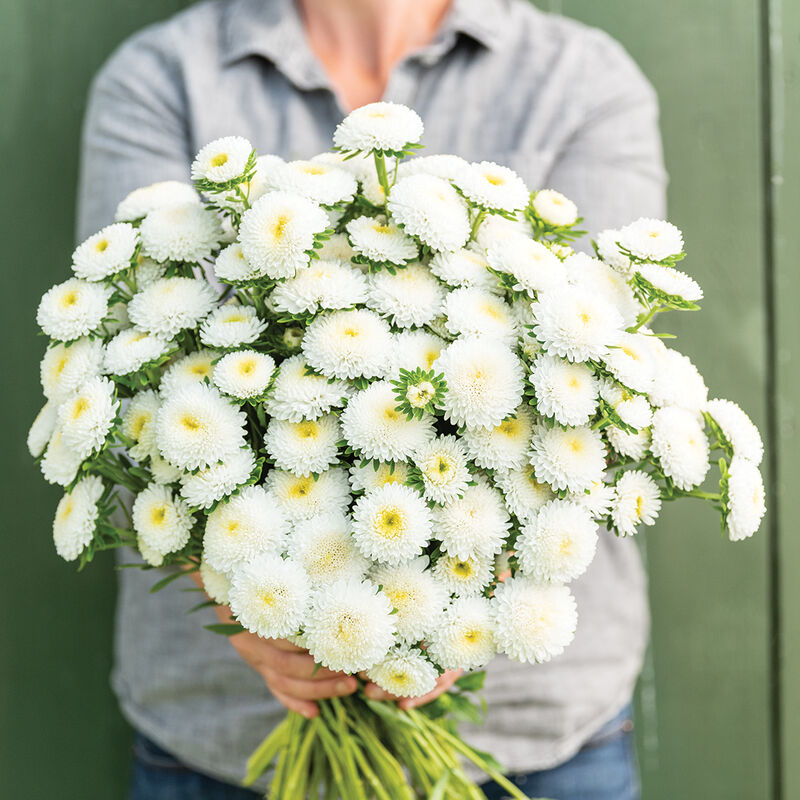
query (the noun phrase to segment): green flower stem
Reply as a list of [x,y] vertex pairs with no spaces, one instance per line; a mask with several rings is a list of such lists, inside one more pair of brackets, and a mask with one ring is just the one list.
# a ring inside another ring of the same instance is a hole
[[286,746],[291,714],[276,727],[262,742],[249,758],[247,764],[247,774],[243,782],[245,786],[251,785],[260,775],[264,773],[280,750]]
[[318,732],[318,728],[320,724],[320,717],[315,717],[305,727],[305,733],[293,764],[289,765],[291,770],[287,777],[285,793],[287,797],[305,797],[306,791],[306,785],[310,772],[310,756],[313,744]]
[[721,495],[718,493],[711,493],[702,491],[698,489],[691,489],[693,490],[681,492],[680,496],[694,497],[714,502],[717,502],[721,500]]
[[635,325],[627,329],[627,332],[634,333],[647,324],[659,313],[667,309],[662,305],[657,305],[652,307],[648,313],[644,317],[640,317]]
[[485,217],[486,213],[485,209],[479,209],[473,222],[471,228],[469,240],[470,241],[474,240],[477,234],[478,229]]
[[386,170],[385,158],[383,154],[379,154],[373,151],[373,155],[378,179],[383,190],[386,200],[388,201],[390,190],[390,186]]

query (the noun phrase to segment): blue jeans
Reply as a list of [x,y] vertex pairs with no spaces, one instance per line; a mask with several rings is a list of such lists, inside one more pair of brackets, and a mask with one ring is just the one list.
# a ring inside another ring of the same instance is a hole
[[[556,768],[513,777],[514,781],[521,790],[533,798],[548,798],[552,800],[639,800],[638,777],[632,732],[631,711],[629,706],[598,732],[572,759]],[[190,769],[143,735],[137,734],[134,746],[134,760],[129,800],[255,800],[262,796],[247,789],[221,782]],[[506,795],[495,783],[481,786],[489,800],[502,800]]]

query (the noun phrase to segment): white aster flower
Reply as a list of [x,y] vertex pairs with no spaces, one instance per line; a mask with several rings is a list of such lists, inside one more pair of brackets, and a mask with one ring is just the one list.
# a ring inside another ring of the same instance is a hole
[[479,225],[474,245],[480,252],[486,253],[502,240],[508,238],[525,238],[530,239],[534,234],[531,226],[523,214],[518,213],[511,219],[495,214],[487,215]]
[[234,615],[245,628],[263,638],[286,638],[295,634],[304,622],[311,598],[311,588],[309,580],[302,568],[295,562],[270,553],[263,553],[234,571],[229,594],[230,605]]
[[225,457],[223,461],[217,462],[206,468],[182,475],[180,495],[193,507],[207,509],[218,501],[233,493],[238,488],[250,480],[256,465],[255,455],[249,447],[244,447]]
[[748,459],[758,466],[763,458],[764,447],[759,431],[750,418],[737,404],[729,400],[721,399],[713,399],[708,402],[705,409],[714,419],[733,448],[734,454]]
[[665,474],[670,477],[678,488],[688,490],[702,483],[709,469],[709,445],[703,426],[695,413],[675,406],[670,406],[657,409],[653,416],[651,435],[651,452],[658,459]]
[[439,357],[446,343],[441,337],[424,330],[405,330],[395,335],[395,346],[397,367],[411,371],[417,368],[427,371],[431,369],[434,363]]
[[495,473],[494,482],[503,493],[506,506],[522,523],[531,521],[535,516],[537,511],[547,502],[555,497],[550,487],[546,484],[538,481],[531,467],[512,469]]
[[492,268],[500,272],[510,274],[515,280],[517,286],[531,294],[556,288],[565,281],[564,269],[559,259],[549,248],[527,236],[514,231],[509,235],[493,240],[487,250],[487,259]]
[[317,259],[307,268],[299,271],[295,276],[278,285],[271,295],[271,302],[275,309],[293,314],[306,313],[315,313],[321,309],[348,309],[367,300],[367,281],[361,273],[341,262]]
[[633,394],[622,386],[608,379],[603,379],[600,383],[600,396],[611,405],[614,411],[624,423],[638,430],[650,426],[652,419],[652,409],[644,395]]
[[459,288],[448,293],[442,305],[442,312],[446,319],[445,325],[448,331],[453,335],[481,336],[499,340],[510,346],[516,343],[518,332],[515,318],[510,306],[500,297],[486,290],[477,288]]
[[629,257],[620,252],[618,245],[620,239],[621,231],[616,229],[607,229],[602,231],[597,235],[596,240],[599,255],[602,260],[620,273],[626,275],[630,274],[632,265]]
[[361,216],[350,221],[346,227],[350,242],[354,250],[373,262],[389,263],[401,266],[418,258],[418,248],[415,242],[396,225],[388,222],[384,217],[375,217]]
[[622,247],[641,259],[658,262],[681,253],[683,249],[683,238],[679,229],[667,221],[645,218],[640,219],[620,229],[618,240]]
[[396,484],[387,484],[368,493],[358,499],[353,510],[353,534],[356,544],[365,557],[385,564],[397,564],[417,556],[430,539],[432,531],[431,515],[426,503],[417,491],[406,485]]
[[648,336],[640,333],[632,333],[621,332],[603,357],[604,363],[615,378],[625,386],[637,392],[647,393],[652,391],[655,377],[656,365],[653,356],[653,351]]
[[551,354],[541,354],[534,363],[531,372],[530,379],[535,391],[538,411],[545,416],[551,416],[562,425],[585,425],[596,409],[598,401],[598,382],[591,369],[581,363],[571,363]]
[[228,573],[243,562],[249,561],[262,553],[279,553],[284,549],[285,539],[290,527],[288,519],[274,497],[261,486],[248,486],[228,501],[217,506],[207,517],[203,542],[203,558],[216,570]]
[[351,202],[358,188],[356,180],[350,172],[338,166],[318,160],[298,160],[276,165],[270,172],[266,182],[270,189],[298,194],[324,206],[332,206],[338,203]]
[[443,668],[471,670],[485,665],[493,658],[496,652],[492,606],[488,599],[481,597],[465,597],[455,599],[446,610],[442,620],[428,640],[428,655]]
[[394,642],[395,625],[389,601],[372,582],[366,580],[347,579],[334,582],[317,590],[313,596],[312,605],[305,623],[306,645],[316,661],[331,670],[353,673],[369,669],[384,657]]
[[653,525],[661,509],[660,489],[651,476],[640,470],[625,471],[616,484],[614,502],[611,511],[611,519],[618,532],[623,536],[634,535],[637,531],[639,524]]
[[350,502],[350,491],[346,470],[335,467],[315,476],[298,476],[282,470],[274,469],[267,474],[265,484],[286,514],[293,523],[328,512],[345,512]]
[[328,228],[329,222],[327,214],[319,205],[305,197],[287,192],[278,191],[265,194],[243,215],[239,231],[241,247],[247,261],[262,274],[274,279],[293,277],[297,270],[308,265],[310,258],[309,253],[313,248],[315,236]]
[[308,325],[303,340],[303,352],[309,365],[326,376],[340,379],[360,377],[370,378],[382,376],[387,372],[387,358],[391,351],[393,342],[388,324],[373,312],[365,309],[356,309],[348,311],[337,311],[318,316]]
[[163,373],[159,388],[162,397],[167,397],[180,388],[198,383],[202,383],[213,374],[214,366],[213,362],[220,358],[220,353],[213,350],[203,349],[184,356],[173,363]]
[[217,256],[214,266],[214,272],[217,278],[223,281],[232,283],[250,281],[256,279],[260,276],[259,270],[253,268],[246,259],[239,243],[234,242],[221,250]]
[[463,495],[471,476],[467,465],[468,459],[462,443],[454,436],[443,436],[431,440],[414,452],[412,458],[422,477],[425,498],[439,504],[447,503]]
[[652,404],[660,406],[675,405],[693,412],[699,412],[707,405],[708,391],[703,378],[697,368],[689,358],[675,350],[667,347],[658,339],[650,336],[650,342],[655,357],[654,382],[649,395]]
[[204,180],[214,183],[226,183],[243,175],[253,149],[251,143],[246,139],[240,136],[229,136],[216,139],[203,147],[198,153],[191,166],[191,176],[193,180]]
[[608,516],[614,501],[615,495],[615,487],[600,481],[595,481],[588,490],[578,493],[568,493],[567,499],[586,509],[593,519],[602,519]]
[[471,230],[467,205],[448,181],[431,175],[419,174],[403,178],[394,185],[388,203],[389,210],[395,222],[402,226],[406,233],[417,238],[436,251],[450,251],[462,248],[468,240]]
[[357,391],[350,399],[341,416],[342,432],[349,445],[364,458],[385,461],[405,460],[422,447],[433,437],[433,419],[428,413],[419,418],[407,419],[404,413],[397,410],[398,401],[391,384],[386,381],[376,381],[363,390]]
[[44,332],[53,339],[64,341],[72,341],[97,330],[107,313],[110,291],[103,285],[71,278],[62,283],[55,285],[44,294],[38,307],[36,319],[37,323]]
[[563,286],[556,289],[541,293],[532,308],[536,321],[533,331],[535,336],[544,344],[548,351],[572,361],[584,361],[602,358],[607,352],[608,346],[618,339],[623,323],[622,317],[614,306],[594,292],[573,286]]
[[192,185],[178,181],[163,181],[135,189],[124,198],[117,206],[115,216],[117,222],[132,222],[142,219],[153,210],[193,202],[199,204],[200,198]]
[[48,444],[40,465],[43,476],[47,482],[60,485],[66,487],[73,481],[83,460],[81,454],[65,441],[61,427],[56,425]]
[[161,337],[136,328],[130,328],[119,332],[106,344],[104,356],[104,372],[113,375],[126,375],[136,372],[144,366],[158,360],[169,353],[173,346],[172,342]]
[[463,431],[461,439],[468,455],[479,467],[496,470],[520,469],[525,463],[533,427],[533,414],[528,406],[522,405],[498,425],[492,428],[468,428]]
[[121,430],[124,435],[134,442],[129,448],[129,455],[138,461],[142,461],[146,458],[158,453],[156,438],[156,421],[161,402],[160,398],[156,391],[148,389],[136,393],[130,401],[122,416]]
[[317,250],[320,259],[341,261],[348,264],[355,253],[346,234],[342,233],[336,233],[323,242],[323,247]]
[[401,162],[399,166],[399,173],[400,177],[423,173],[436,176],[448,180],[452,180],[465,168],[469,166],[469,162],[458,156],[450,154],[435,154],[427,156],[418,156]]
[[376,102],[359,107],[348,114],[335,130],[333,140],[336,147],[343,151],[402,151],[407,145],[419,142],[423,132],[423,122],[415,111],[403,105],[390,102]]
[[339,512],[325,512],[306,520],[302,520],[296,523],[290,537],[288,554],[300,564],[308,575],[313,586],[317,586],[341,579],[352,578],[359,579],[363,578],[370,564],[358,550],[352,534],[352,522],[348,516]]
[[678,269],[657,264],[646,263],[636,265],[636,271],[656,289],[672,297],[676,297],[689,302],[697,302],[703,298],[703,290],[695,280],[685,273]]
[[552,189],[546,189],[535,192],[532,201],[533,209],[539,218],[549,225],[560,227],[570,226],[576,223],[578,216],[578,210],[576,205],[564,195]]
[[636,433],[630,433],[618,428],[611,426],[605,429],[606,436],[611,447],[620,455],[633,461],[639,461],[643,459],[650,447],[650,433],[649,429],[641,429]]
[[93,377],[86,381],[58,407],[58,427],[62,434],[65,445],[73,449],[82,460],[101,448],[114,424],[120,402],[115,398],[115,384],[106,377]]
[[334,414],[326,414],[314,420],[303,420],[299,422],[291,422],[275,418],[269,421],[264,438],[265,448],[277,467],[290,471],[298,475],[308,475],[322,472],[338,460],[338,452],[337,443],[341,437],[340,426]]
[[177,483],[183,476],[183,471],[173,466],[161,456],[157,451],[149,455],[149,468],[154,482],[163,485],[167,485]]
[[432,321],[440,312],[445,295],[444,288],[425,266],[418,262],[414,262],[392,274],[384,270],[369,275],[367,279],[369,286],[367,304],[370,308],[389,318],[392,325],[405,328],[424,325]]
[[446,284],[455,288],[478,288],[496,292],[498,286],[498,278],[488,270],[489,263],[486,258],[479,253],[469,249],[462,248],[455,251],[436,253],[430,262],[429,266],[432,273]]
[[420,649],[400,646],[389,651],[382,661],[372,667],[368,672],[368,678],[387,692],[399,697],[416,697],[426,694],[435,688],[438,675],[437,670]]
[[101,479],[94,475],[88,475],[79,481],[71,491],[63,496],[57,507],[53,525],[53,538],[58,555],[68,562],[78,558],[93,539],[99,515],[98,504],[104,492],[104,485]]
[[56,402],[52,401],[48,401],[39,411],[27,434],[26,443],[28,450],[32,457],[37,458],[41,455],[51,438],[56,428],[58,413],[58,406]]
[[[434,512],[434,537],[441,541],[443,550],[456,559],[470,559],[476,556],[483,560],[489,559],[499,552],[511,526],[511,521],[502,496],[483,479],[479,479],[477,483],[466,488],[461,497],[452,500]],[[456,574],[463,579],[469,576]]]
[[109,307],[106,318],[103,324],[104,328],[108,335],[112,335],[126,328],[130,327],[130,321],[127,312],[127,304],[123,302],[118,302]]
[[538,512],[535,518],[526,524],[516,541],[515,550],[523,573],[538,583],[568,583],[583,574],[594,557],[597,543],[597,529],[590,513],[586,508],[567,500],[554,499],[545,504]]
[[270,415],[279,419],[297,423],[305,419],[315,420],[335,407],[341,406],[349,392],[347,384],[341,381],[333,381],[315,374],[306,374],[307,365],[302,355],[296,355],[284,360],[281,364],[264,407]]
[[445,589],[449,593],[460,597],[479,596],[491,581],[493,576],[494,558],[490,556],[475,554],[464,557],[443,553],[437,560],[432,569],[433,576]]
[[56,402],[60,402],[85,381],[100,374],[102,368],[103,348],[101,341],[85,337],[73,342],[68,346],[59,342],[48,348],[40,364],[40,379],[45,397]]
[[131,262],[138,242],[138,234],[135,228],[127,223],[115,223],[104,228],[84,241],[74,252],[72,258],[73,269],[77,277],[89,281],[99,281],[131,266]]
[[165,398],[158,415],[157,424],[157,440],[161,454],[174,465],[185,470],[208,467],[237,452],[244,442],[245,415],[236,408],[213,387],[202,383],[195,383],[178,389]]
[[404,461],[383,462],[371,461],[365,464],[357,461],[350,469],[350,481],[353,491],[364,491],[369,492],[388,484],[405,484],[408,477],[408,464]]
[[173,338],[180,330],[196,327],[199,321],[211,311],[214,305],[215,295],[213,288],[204,280],[181,277],[172,277],[159,279],[133,296],[128,305],[128,312],[131,322],[141,329],[165,338]]
[[523,371],[519,358],[500,342],[484,337],[465,337],[457,340],[446,347],[434,365],[435,371],[444,373],[447,389],[442,405],[446,418],[458,426],[495,428],[519,406],[523,393]]
[[222,228],[216,214],[194,201],[181,204],[156,208],[149,212],[141,224],[140,233],[144,252],[155,260],[161,262],[168,261],[199,262],[210,257],[212,251],[217,248],[222,238]]
[[628,283],[627,277],[600,260],[581,253],[570,254],[563,262],[564,274],[569,283],[587,290],[596,292],[617,308],[623,319],[623,327],[632,327],[644,309],[634,294],[633,290]]
[[212,311],[203,322],[200,328],[200,339],[207,347],[231,348],[255,342],[268,325],[258,317],[255,308],[234,303],[229,303]]
[[202,559],[199,567],[199,574],[202,580],[204,589],[207,595],[218,604],[225,605],[229,605],[229,595],[231,587],[231,582],[230,578],[226,573],[220,572],[211,567],[205,559]]
[[179,498],[175,496],[170,488],[156,484],[150,484],[136,496],[132,509],[132,516],[134,529],[141,540],[149,549],[163,556],[181,549],[188,543],[194,519],[188,506]]
[[442,583],[436,580],[428,567],[429,561],[427,556],[420,556],[412,560],[393,566],[379,565],[374,568],[371,574],[372,581],[381,586],[381,591],[388,599],[396,611],[394,615],[398,637],[408,642],[419,642],[434,630],[442,617],[444,609],[448,603],[448,592]]
[[564,430],[558,427],[550,428],[546,425],[539,424],[533,433],[530,460],[539,481],[547,483],[557,490],[567,489],[572,492],[580,492],[591,487],[594,482],[602,479],[602,474],[605,468],[606,449],[600,433],[584,425]]
[[471,164],[456,175],[453,180],[466,197],[474,204],[488,210],[512,212],[522,209],[528,204],[530,193],[524,182],[513,170],[492,162],[484,161]]
[[493,605],[497,648],[516,661],[535,663],[545,662],[561,654],[573,640],[577,624],[577,610],[574,598],[566,586],[552,585],[539,585],[530,579],[518,577],[507,580],[497,588]]
[[213,381],[219,390],[225,394],[241,399],[256,397],[263,394],[267,387],[275,368],[275,361],[270,355],[249,349],[229,353],[221,358],[214,367],[213,374]]
[[765,492],[762,477],[756,465],[742,456],[734,456],[728,468],[727,499],[728,510],[726,521],[730,541],[738,541],[752,536],[758,529],[766,510],[765,501]]

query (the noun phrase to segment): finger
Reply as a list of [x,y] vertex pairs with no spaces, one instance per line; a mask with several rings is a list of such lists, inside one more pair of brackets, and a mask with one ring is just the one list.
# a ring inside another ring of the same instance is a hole
[[461,674],[461,670],[445,671],[437,680],[437,686],[430,692],[418,697],[410,698],[405,698],[398,703],[399,707],[404,710],[424,705],[433,701],[441,694],[449,689],[455,682]]
[[381,687],[374,683],[370,682],[364,688],[365,695],[370,699],[384,701],[395,701],[400,699],[399,697],[384,690]]
[[311,680],[322,680],[344,676],[344,673],[335,672],[318,666],[312,656],[303,652],[291,652],[275,648],[265,640],[257,639],[240,642],[234,642],[234,644],[246,660],[261,670],[265,669],[300,679]]
[[351,676],[318,681],[301,680],[277,673],[270,673],[267,682],[279,692],[303,700],[313,700],[350,695],[357,690],[357,681]]
[[265,639],[264,641],[268,643],[271,647],[288,652],[295,652],[308,653],[308,650],[297,645],[285,639],[275,638],[277,639]]
[[270,687],[272,693],[287,709],[298,712],[307,719],[311,719],[319,715],[319,711],[317,705],[313,702],[298,699],[274,690]]

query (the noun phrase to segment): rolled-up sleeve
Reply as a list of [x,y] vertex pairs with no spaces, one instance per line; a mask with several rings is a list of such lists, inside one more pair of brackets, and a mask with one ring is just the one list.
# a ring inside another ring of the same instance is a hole
[[185,95],[176,53],[164,31],[156,26],[145,30],[128,40],[115,51],[92,81],[83,128],[77,208],[77,236],[80,240],[112,221],[117,203],[135,188],[164,180],[188,180],[190,162]]
[[585,220],[582,226],[593,235],[605,228],[615,228],[641,217],[663,217],[666,212],[666,177],[659,126],[659,109],[655,91],[622,46],[600,31],[592,31],[585,46],[583,67],[575,88],[582,113],[574,132],[560,152],[548,178],[548,183],[576,201]]

